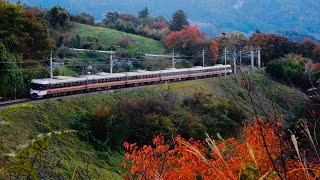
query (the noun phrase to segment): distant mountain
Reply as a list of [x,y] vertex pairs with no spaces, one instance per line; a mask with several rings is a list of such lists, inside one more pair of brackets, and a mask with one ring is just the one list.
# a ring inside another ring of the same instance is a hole
[[314,37],[310,35],[296,32],[294,31],[278,31],[273,34],[276,34],[286,37],[290,40],[294,42],[301,42],[306,38],[307,38],[320,43],[319,39],[317,39]]
[[263,32],[292,31],[312,35],[320,39],[320,0],[187,0],[108,0],[9,0],[15,2],[20,1],[21,3],[49,8],[57,4],[68,9],[72,13],[86,12],[92,14],[98,21],[102,19],[106,11],[114,11],[125,12],[133,14],[137,14],[139,10],[145,7],[149,8],[151,15],[155,16],[160,15],[170,18],[173,12],[178,9],[182,9],[186,11],[189,19],[192,24],[199,26],[210,35],[219,35],[219,32],[213,23],[224,31],[240,31],[249,34],[258,29]]

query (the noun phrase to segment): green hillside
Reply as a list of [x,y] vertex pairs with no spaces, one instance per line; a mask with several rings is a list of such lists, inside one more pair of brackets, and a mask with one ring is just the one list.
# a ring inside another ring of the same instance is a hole
[[[92,157],[89,167],[91,179],[120,179],[125,170],[121,168],[124,153],[121,147],[124,141],[129,141],[132,137],[129,132],[133,131],[145,139],[145,141],[150,141],[153,135],[143,133],[153,133],[160,131],[167,134],[181,122],[183,122],[178,133],[186,137],[191,136],[201,138],[205,131],[212,135],[216,132],[220,132],[223,137],[234,136],[241,126],[242,121],[246,120],[250,121],[254,115],[246,89],[242,87],[240,76],[236,78],[229,76],[201,80],[151,86],[139,89],[119,91],[112,94],[105,94],[85,95],[81,97],[34,103],[30,105],[13,107],[0,111],[0,161],[6,153],[16,152],[17,148],[24,148],[23,144],[30,142],[40,134],[68,130],[74,130],[78,131],[58,135],[50,136],[50,143],[49,147],[51,154],[57,153],[57,159],[61,159],[61,166],[56,169],[52,176],[53,180],[60,175],[67,179],[74,177],[77,170],[86,168],[86,158]],[[258,93],[259,98],[263,103],[267,112],[272,102],[277,103],[279,112],[286,115],[285,123],[288,127],[299,113],[299,109],[306,99],[306,95],[287,86],[272,81],[262,73],[252,73],[250,76]],[[101,123],[93,120],[103,116],[109,117],[105,126],[108,135],[104,142],[93,138],[93,128],[95,123]],[[266,83],[270,84],[270,88],[265,88]]]
[[[75,23],[74,27],[71,33],[73,36],[78,35],[83,39],[90,41],[91,40],[93,41],[98,40],[97,44],[101,45],[103,49],[117,49],[125,51],[135,52],[154,53],[164,53],[165,50],[162,43],[153,39],[147,38],[140,36],[119,31],[112,29],[97,27],[81,24]],[[91,43],[93,42],[88,42]]]

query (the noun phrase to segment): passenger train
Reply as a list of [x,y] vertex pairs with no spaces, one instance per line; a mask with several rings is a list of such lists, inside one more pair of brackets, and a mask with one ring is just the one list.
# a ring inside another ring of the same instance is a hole
[[102,72],[94,75],[85,75],[77,77],[56,76],[52,79],[36,79],[31,81],[31,86],[30,93],[32,98],[39,98],[60,96],[79,93],[102,90],[113,89],[125,87],[145,85],[166,82],[178,81],[201,78],[205,78],[210,77],[233,73],[230,65],[214,65],[216,66],[204,67],[195,67],[191,68],[177,69],[173,68],[159,71],[148,71],[140,70],[133,72],[113,73],[111,74]]

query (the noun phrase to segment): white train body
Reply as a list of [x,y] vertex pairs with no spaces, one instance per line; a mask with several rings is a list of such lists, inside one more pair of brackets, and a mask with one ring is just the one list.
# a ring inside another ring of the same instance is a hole
[[57,76],[52,79],[36,79],[31,81],[31,86],[30,93],[32,98],[40,98],[52,96],[57,96],[71,94],[76,93],[87,92],[95,90],[102,90],[106,89],[117,88],[134,85],[135,86],[140,85],[183,80],[216,76],[233,73],[230,65],[214,65],[216,66],[204,67],[198,67],[179,69],[170,69],[158,71],[143,71],[116,73],[111,74],[107,73],[98,73],[94,75],[87,75],[76,77]]

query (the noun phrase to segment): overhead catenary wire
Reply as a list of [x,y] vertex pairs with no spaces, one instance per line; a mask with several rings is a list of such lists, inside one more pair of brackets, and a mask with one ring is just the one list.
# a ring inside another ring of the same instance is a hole
[[16,62],[11,62],[13,61],[9,62],[0,62],[0,64],[24,64],[33,63],[46,62],[50,60],[40,60],[38,61],[30,61]]

